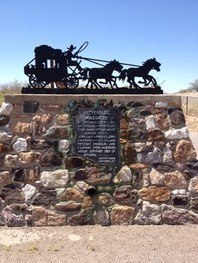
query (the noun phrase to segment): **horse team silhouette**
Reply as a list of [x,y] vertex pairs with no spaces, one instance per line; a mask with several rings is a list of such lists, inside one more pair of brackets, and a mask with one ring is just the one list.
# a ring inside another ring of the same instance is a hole
[[[86,68],[82,71],[81,75],[83,75],[83,79],[88,81],[85,88],[89,88],[89,83],[91,88],[95,87],[93,86],[102,88],[102,86],[98,83],[106,84],[110,84],[111,88],[118,88],[116,81],[117,79],[124,81],[126,80],[129,84],[129,88],[135,88],[139,89],[143,87],[137,84],[141,84],[146,87],[147,87],[151,84],[152,88],[157,86],[157,82],[155,78],[151,75],[148,74],[152,70],[160,71],[160,68],[161,64],[154,58],[145,61],[142,66],[136,67],[131,67],[127,69],[123,69],[123,66],[119,62],[115,60],[111,61],[103,67],[101,68]],[[114,77],[112,74],[114,70],[120,73],[118,77]],[[105,79],[105,82],[98,82],[99,79]],[[140,80],[136,83],[136,78],[142,78],[142,81]]]

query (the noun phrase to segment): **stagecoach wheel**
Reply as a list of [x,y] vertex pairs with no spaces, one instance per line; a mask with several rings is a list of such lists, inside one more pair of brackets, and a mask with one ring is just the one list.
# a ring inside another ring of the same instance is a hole
[[46,81],[38,81],[37,77],[33,75],[32,74],[29,78],[29,82],[32,87],[35,88],[44,88],[46,85]]
[[64,81],[65,87],[70,89],[74,89],[78,87],[79,83],[79,81],[77,77],[73,76],[68,76]]

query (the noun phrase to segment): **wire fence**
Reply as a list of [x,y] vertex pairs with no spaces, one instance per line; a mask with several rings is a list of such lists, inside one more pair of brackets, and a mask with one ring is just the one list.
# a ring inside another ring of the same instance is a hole
[[186,116],[190,115],[198,117],[198,96],[181,96],[182,102],[182,108],[184,112],[184,113]]

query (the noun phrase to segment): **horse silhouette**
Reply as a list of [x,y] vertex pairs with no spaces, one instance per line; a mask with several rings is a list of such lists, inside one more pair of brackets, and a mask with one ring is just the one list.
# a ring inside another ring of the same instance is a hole
[[[109,83],[112,89],[115,84],[117,88],[116,82],[116,78],[112,76],[112,74],[114,70],[120,72],[122,72],[121,71],[123,67],[118,61],[114,60],[111,61],[103,67],[101,68],[85,68],[82,73],[81,71],[81,77],[82,75],[84,80],[88,79],[88,84],[87,82],[86,87],[87,89],[90,83],[92,89],[94,85],[97,88],[102,88],[102,86],[98,83],[98,79],[104,79],[105,81],[106,82],[101,82],[99,83],[107,84]],[[113,86],[112,84],[113,81]]]
[[119,79],[124,81],[127,76],[127,82],[129,82],[130,86],[128,87],[132,88],[132,86],[133,86],[138,89],[142,87],[135,82],[135,77],[142,77],[143,79],[143,81],[139,81],[138,83],[143,84],[146,86],[148,86],[151,82],[155,87],[157,84],[157,82],[154,77],[148,74],[152,69],[157,70],[155,71],[160,71],[160,68],[161,64],[154,58],[150,59],[149,59],[144,62],[143,61],[143,65],[137,68],[130,68],[122,70],[121,75],[120,73]]

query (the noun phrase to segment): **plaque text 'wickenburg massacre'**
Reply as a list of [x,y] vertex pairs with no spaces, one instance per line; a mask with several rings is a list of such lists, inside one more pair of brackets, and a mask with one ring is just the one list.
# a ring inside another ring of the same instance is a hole
[[78,111],[78,115],[75,119],[75,146],[74,146],[76,154],[80,155],[84,157],[95,161],[101,164],[108,165],[114,165],[118,164],[119,160],[119,117],[118,110],[115,108],[110,109],[96,108],[88,109],[80,108]]

